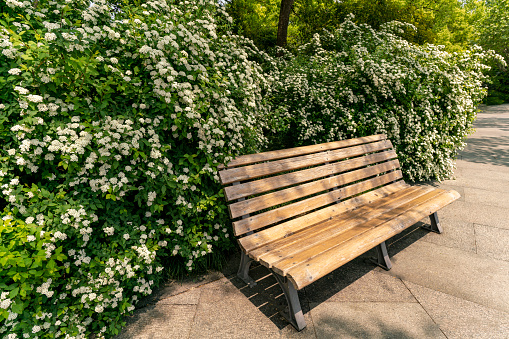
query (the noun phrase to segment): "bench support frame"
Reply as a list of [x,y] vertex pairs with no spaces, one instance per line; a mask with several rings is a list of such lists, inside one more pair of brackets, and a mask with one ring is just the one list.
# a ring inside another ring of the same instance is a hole
[[443,233],[443,230],[439,222],[437,212],[436,212],[430,215],[430,221],[431,225],[430,230],[434,232],[439,234]]
[[303,329],[307,326],[306,322],[304,318],[303,313],[299,299],[297,290],[296,290],[291,282],[287,278],[280,275],[276,273],[272,270],[270,270],[273,275],[281,287],[287,301],[288,307],[288,312],[281,312],[284,318],[299,331]]
[[241,258],[239,268],[237,275],[243,281],[252,288],[257,285],[253,278],[249,276],[249,270],[251,265],[253,261],[253,259],[248,256],[245,252],[241,250]]
[[388,271],[392,268],[392,264],[389,256],[385,240],[384,242],[380,243],[376,248],[377,252],[377,257],[376,264],[384,269]]
[[438,234],[442,234],[443,233],[443,229],[441,225],[440,224],[437,213],[437,211],[429,216],[430,220],[430,227],[426,226],[422,227],[427,230],[434,232]]

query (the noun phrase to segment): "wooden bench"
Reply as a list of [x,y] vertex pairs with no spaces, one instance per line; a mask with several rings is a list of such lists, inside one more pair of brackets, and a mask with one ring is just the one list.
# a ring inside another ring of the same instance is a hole
[[410,186],[403,181],[397,156],[390,141],[383,134],[360,138],[241,156],[228,163],[219,173],[229,205],[234,231],[242,250],[242,255],[238,276],[251,286],[255,283],[248,275],[250,265],[254,259],[268,268],[280,284],[287,299],[289,310],[285,317],[300,332],[306,325],[296,291],[301,289],[376,246],[378,255],[376,263],[386,269],[392,267],[387,251],[385,241],[424,218],[430,216],[431,231],[442,233],[436,211],[460,197],[456,191],[447,191],[427,186]]

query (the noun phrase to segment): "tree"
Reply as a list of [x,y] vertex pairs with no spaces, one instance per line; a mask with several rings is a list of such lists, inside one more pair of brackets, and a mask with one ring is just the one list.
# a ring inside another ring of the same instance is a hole
[[408,30],[402,35],[405,39],[413,43],[420,44],[430,43],[444,45],[447,50],[452,51],[464,50],[475,37],[476,32],[472,24],[482,16],[484,2],[479,0],[340,0],[231,0],[226,5],[228,11],[235,21],[237,32],[253,40],[257,46],[263,49],[277,45],[292,49],[309,42],[313,35],[320,32],[324,29],[333,30],[351,14],[355,15],[353,21],[357,24],[367,24],[378,30],[382,24],[395,20],[410,23],[415,26],[417,30]]
[[294,1],[295,0],[281,0],[279,20],[278,24],[277,39],[277,45],[281,47],[286,46],[287,42],[287,35],[290,15]]

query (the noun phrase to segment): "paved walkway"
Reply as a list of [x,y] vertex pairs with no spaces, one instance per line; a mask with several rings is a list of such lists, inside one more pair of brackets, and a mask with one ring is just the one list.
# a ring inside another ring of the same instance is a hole
[[284,299],[275,280],[263,266],[252,268],[252,276],[258,280],[258,286],[252,289],[244,285],[234,274],[238,258],[234,257],[226,270],[181,283],[169,282],[140,305],[124,330],[117,338],[381,338],[509,338],[509,105],[487,107],[478,117],[476,133],[469,138],[467,147],[460,155],[457,164],[456,179],[444,182],[437,186],[456,189],[462,197],[438,214],[445,231],[442,235],[426,232],[416,225],[392,241],[389,250],[394,265],[392,270],[387,272],[366,263],[364,257],[358,258],[299,292],[308,326],[299,334],[277,313],[284,305]]

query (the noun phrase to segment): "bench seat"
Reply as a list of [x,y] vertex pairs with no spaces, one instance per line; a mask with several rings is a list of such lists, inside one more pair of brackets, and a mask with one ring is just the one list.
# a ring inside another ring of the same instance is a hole
[[234,160],[219,173],[225,188],[226,199],[230,201],[229,210],[233,220],[234,231],[242,251],[242,258],[238,276],[251,285],[255,283],[248,275],[249,265],[252,260],[260,262],[272,272],[282,287],[289,304],[288,320],[300,331],[305,325],[296,292],[376,246],[378,255],[376,263],[389,270],[391,265],[385,241],[424,218],[430,215],[432,231],[442,233],[436,211],[459,198],[458,192],[439,189],[430,186],[408,185],[403,180],[396,154],[384,134],[366,137],[272,152],[268,152],[240,157]]

